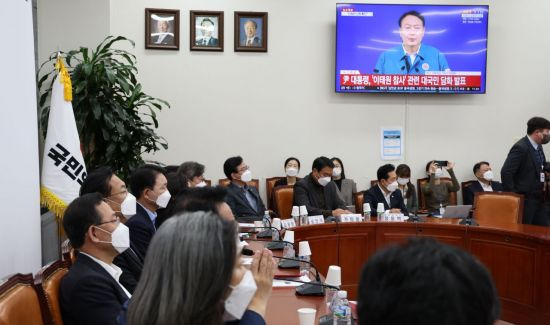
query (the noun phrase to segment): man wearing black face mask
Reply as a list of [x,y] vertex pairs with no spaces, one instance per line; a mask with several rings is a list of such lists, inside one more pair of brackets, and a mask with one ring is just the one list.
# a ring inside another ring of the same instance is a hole
[[330,159],[326,157],[319,157],[314,160],[311,173],[295,184],[293,197],[294,205],[300,206],[305,205],[309,216],[318,215],[339,217],[343,214],[352,213],[346,209],[345,202],[339,196],[337,186],[332,180],[332,174],[334,165]]
[[524,202],[523,223],[528,224],[542,225],[546,226],[548,224],[546,208],[543,191],[546,176],[543,169],[547,161],[541,146],[550,142],[550,121],[541,117],[533,117],[527,123],[527,136],[518,141],[511,149],[501,170],[501,177],[505,191],[515,192],[524,195]]

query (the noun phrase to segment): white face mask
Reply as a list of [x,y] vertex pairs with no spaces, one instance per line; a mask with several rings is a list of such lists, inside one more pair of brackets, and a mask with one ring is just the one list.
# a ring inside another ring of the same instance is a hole
[[232,291],[228,298],[225,301],[225,311],[228,315],[224,316],[224,321],[230,320],[241,319],[249,304],[257,290],[257,286],[252,273],[250,270],[247,270],[244,275],[240,283],[236,286],[232,287]]
[[128,192],[125,198],[121,204],[121,211],[120,211],[126,218],[130,218],[132,216],[136,214],[136,197],[130,193]]
[[322,186],[324,187],[325,186],[331,181],[331,177],[321,177],[318,179],[318,183]]
[[171,195],[169,191],[167,190],[158,196],[155,202],[159,207],[160,208],[166,208],[166,207],[169,202],[171,198]]
[[490,181],[493,180],[494,176],[492,171],[490,170],[486,171],[483,175],[483,178],[486,180]]
[[443,170],[441,168],[437,168],[435,172],[435,178],[440,178],[443,174]]
[[410,180],[409,178],[398,178],[397,180],[398,184],[403,186],[404,185],[408,184]]
[[341,175],[342,171],[342,169],[338,167],[334,167],[336,168],[333,168],[333,172],[332,173],[333,177],[339,177]]
[[286,169],[286,175],[292,177],[293,177],[297,176],[298,172],[298,169],[293,167],[290,167]]
[[250,170],[246,170],[241,176],[241,181],[246,182],[250,182],[252,179],[252,174]]
[[386,187],[389,192],[395,192],[393,191],[397,190],[398,186],[398,182],[396,181],[394,181],[394,182],[387,185]]
[[95,228],[107,233],[111,233],[111,242],[103,241],[99,242],[106,243],[110,243],[113,247],[119,254],[124,252],[125,250],[129,248],[130,244],[129,229],[125,224],[120,223],[117,227],[112,233],[108,231],[96,226]]
[[200,182],[194,186],[199,188],[203,187],[206,187],[207,185],[208,184],[204,181],[202,181]]

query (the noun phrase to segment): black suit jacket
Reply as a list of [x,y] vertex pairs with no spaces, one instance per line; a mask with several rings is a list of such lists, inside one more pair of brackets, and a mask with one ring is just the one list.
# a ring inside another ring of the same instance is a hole
[[[475,193],[480,192],[484,192],[484,191],[481,185],[477,180],[476,182],[472,183],[464,189],[463,196],[463,201],[464,205],[473,205]],[[499,182],[495,181],[491,181],[491,186],[494,192],[504,191],[503,185]]]
[[116,324],[116,319],[124,303],[129,298],[113,277],[100,265],[84,254],[79,254],[76,260],[65,277],[61,280],[60,289],[60,304],[63,321],[65,325],[77,325]]
[[121,268],[123,272],[119,280],[122,285],[132,294],[133,294],[139,280],[143,267],[143,258],[135,246],[130,242],[130,247],[114,259],[113,264],[114,264]]
[[257,209],[254,209],[249,203],[242,188],[232,183],[227,186],[227,193],[226,200],[227,204],[231,207],[232,211],[235,216],[236,220],[240,222],[246,222],[254,220],[261,220],[264,214],[266,209],[257,189],[255,187],[251,186],[248,187],[248,191],[252,194],[256,201],[257,205]]
[[[315,188],[319,186],[312,178],[311,173],[296,183],[294,187],[293,197],[294,205],[300,206],[305,205],[310,216],[317,215],[324,215],[326,218],[329,209],[331,211],[339,208],[342,209],[346,209],[345,202],[339,197],[337,185],[332,181],[327,184],[323,189],[325,200],[325,209],[322,208],[317,200],[315,192]],[[327,213],[323,213],[324,209]]]
[[[540,180],[541,166],[537,162],[536,153],[527,136],[515,143],[508,154],[501,171],[501,178],[504,190],[524,194],[528,198],[542,198],[541,193],[543,188],[543,184]],[[543,160],[546,160],[543,152]]]
[[384,203],[385,210],[394,209],[400,209],[404,215],[409,215],[401,192],[399,189],[390,194],[390,206],[387,202],[382,191],[378,185],[375,185],[368,190],[363,193],[363,197],[364,203],[369,203],[371,208],[371,216],[376,216],[378,203]]
[[127,221],[125,225],[129,228],[130,234],[130,241],[134,246],[142,257],[145,257],[146,252],[150,242],[156,230],[154,225],[146,211],[139,203],[136,203],[136,214]]
[[158,40],[160,39],[160,35],[151,37],[151,40],[153,44],[170,45],[174,45],[174,36],[167,34],[162,41],[162,42],[159,43]]

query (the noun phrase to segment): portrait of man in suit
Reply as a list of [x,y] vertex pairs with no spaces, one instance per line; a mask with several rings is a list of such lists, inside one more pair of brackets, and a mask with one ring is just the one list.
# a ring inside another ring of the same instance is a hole
[[219,45],[218,34],[218,17],[195,17],[195,22],[196,30],[200,30],[200,35],[196,35],[195,41],[195,45],[202,46],[211,46],[216,47]]
[[244,33],[244,37],[241,37],[240,45],[248,47],[262,47],[262,40],[260,36],[261,34],[260,30],[261,30],[261,19],[245,18],[241,18],[241,29]]
[[151,43],[157,45],[174,45],[174,28],[173,24],[174,18],[173,16],[167,16],[151,15],[151,25],[153,29],[150,35],[151,39]]

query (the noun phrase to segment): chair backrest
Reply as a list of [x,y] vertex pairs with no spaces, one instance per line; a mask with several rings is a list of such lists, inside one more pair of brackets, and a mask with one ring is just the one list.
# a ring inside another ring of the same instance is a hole
[[[426,202],[425,199],[424,194],[422,190],[422,186],[423,186],[429,182],[429,178],[422,178],[417,180],[417,189],[418,197],[419,211],[423,211],[427,210]],[[455,192],[451,192],[449,196],[449,204],[452,205],[457,205],[457,193]],[[440,178],[441,183],[452,183],[452,179],[447,177],[444,177]]]
[[272,206],[272,192],[275,184],[278,180],[284,178],[282,177],[272,177],[266,179],[266,192],[267,204],[267,208],[271,210],[274,209],[274,206]]
[[[218,184],[223,187],[227,187],[231,182],[229,179],[225,178],[223,179],[219,179]],[[256,188],[259,192],[259,180],[257,179],[252,179],[251,181],[247,183],[249,185],[247,186],[252,186]]]
[[68,273],[69,267],[68,261],[62,260],[58,260],[42,268],[36,275],[35,280],[35,284],[38,288],[43,290],[54,325],[61,325],[63,324],[59,300],[59,289],[62,278]]
[[[469,186],[478,181],[476,180],[472,180],[474,179],[460,183],[460,188],[462,191],[462,195],[464,195],[464,189]],[[464,198],[462,198],[463,201],[461,202],[464,202]]]
[[353,194],[354,198],[355,210],[356,213],[363,214],[364,210],[363,212],[364,195],[363,191],[360,191]]
[[274,209],[278,216],[282,219],[287,219],[291,217],[292,208],[293,204],[293,194],[294,186],[290,185],[285,186],[277,186],[274,190]]
[[501,223],[509,224],[522,223],[524,199],[523,195],[510,192],[476,192],[474,198],[474,217],[480,225],[493,223],[503,224]]
[[371,188],[378,184],[378,180],[371,180],[370,182],[370,186]]
[[24,324],[33,325],[52,324],[50,315],[48,315],[47,306],[41,308],[41,304],[38,293],[35,289],[33,282],[33,278],[32,274],[15,274],[6,280],[0,287],[0,325]]

